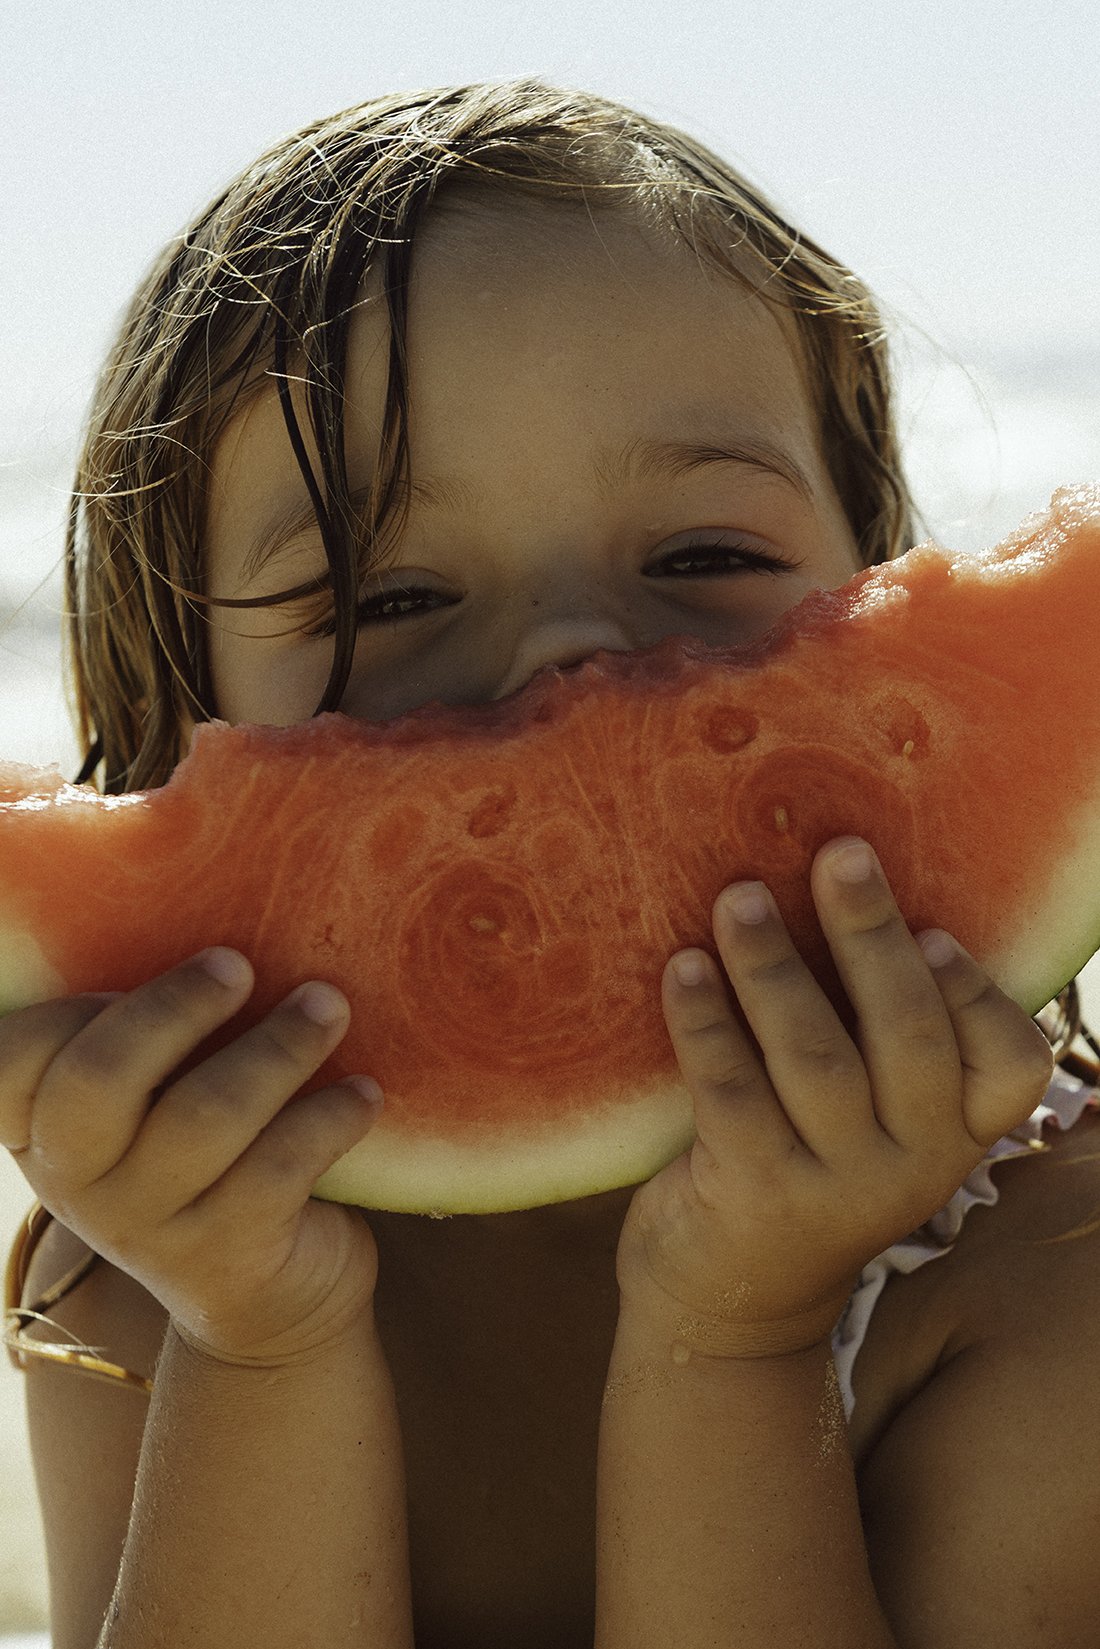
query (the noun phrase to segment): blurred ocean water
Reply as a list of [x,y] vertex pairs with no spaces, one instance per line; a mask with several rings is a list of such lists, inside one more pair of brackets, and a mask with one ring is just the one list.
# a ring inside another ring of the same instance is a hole
[[[1029,514],[1045,507],[1056,486],[1100,478],[1100,346],[1054,355],[1007,348],[1000,354],[967,363],[908,338],[898,347],[899,412],[908,472],[922,518],[921,532],[968,551],[997,540]],[[0,757],[45,764],[56,761],[69,773],[79,766],[62,690],[60,631],[63,591],[60,569],[75,441],[47,428],[17,437],[0,415],[8,450],[0,453]]]

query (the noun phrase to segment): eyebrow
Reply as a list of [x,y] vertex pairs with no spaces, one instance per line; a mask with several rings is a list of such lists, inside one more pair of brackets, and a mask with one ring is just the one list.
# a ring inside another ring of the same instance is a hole
[[[660,439],[637,437],[617,452],[601,451],[594,460],[591,470],[602,492],[632,481],[679,477],[710,465],[732,464],[777,478],[792,488],[809,503],[813,503],[813,487],[806,473],[787,450],[762,437],[713,440]],[[313,506],[308,502],[287,508],[266,521],[248,555],[249,570],[258,568],[317,525]],[[409,498],[428,510],[475,508],[483,501],[480,495],[459,479],[423,478],[409,482]],[[350,490],[347,499],[356,513],[368,504],[373,487],[370,482]]]

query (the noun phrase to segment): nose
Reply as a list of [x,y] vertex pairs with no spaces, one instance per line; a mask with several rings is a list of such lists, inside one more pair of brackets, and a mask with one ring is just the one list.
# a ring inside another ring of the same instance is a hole
[[500,699],[518,691],[540,670],[549,666],[564,669],[579,664],[600,650],[625,652],[644,644],[640,639],[631,634],[620,618],[589,615],[572,618],[559,617],[546,623],[529,626],[517,639],[501,678],[491,696]]

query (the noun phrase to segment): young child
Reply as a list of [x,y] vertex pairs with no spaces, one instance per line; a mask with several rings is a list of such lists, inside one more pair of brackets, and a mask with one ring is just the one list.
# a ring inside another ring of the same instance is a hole
[[[730,888],[713,910],[721,970],[699,950],[670,956],[657,1000],[697,1112],[698,1144],[645,1184],[553,1207],[435,1221],[311,1201],[310,1188],[377,1115],[369,1076],[290,1102],[347,1030],[347,1002],[317,979],[188,1075],[178,1067],[250,994],[250,960],[216,947],[128,994],[47,1002],[0,1021],[0,1133],[41,1203],[13,1257],[9,1340],[23,1366],[48,1553],[54,1649],[516,1649],[701,1649],[717,1645],[854,1649],[1077,1649],[1100,1634],[1100,1416],[1089,1398],[1100,1357],[1100,1183],[1091,1067],[1058,1065],[1079,1027],[1071,988],[1060,1028],[1033,1022],[945,935],[908,932],[872,854],[849,840],[823,844],[811,871],[816,908],[859,1020],[857,1047],[800,959],[760,884]],[[101,382],[80,467],[68,560],[76,707],[91,776],[111,793],[163,783],[201,718],[289,724],[325,708],[385,719],[432,700],[476,704],[519,691],[538,669],[684,634],[723,644],[757,637],[814,586],[834,587],[912,543],[879,318],[867,290],[695,141],[615,104],[525,81],[378,99],[286,139],[232,185],[166,253],[141,288]]]

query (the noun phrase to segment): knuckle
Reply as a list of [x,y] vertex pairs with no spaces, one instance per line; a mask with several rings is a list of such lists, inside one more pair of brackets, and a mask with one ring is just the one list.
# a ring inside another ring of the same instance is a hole
[[760,1074],[750,1062],[731,1062],[727,1060],[704,1073],[704,1078],[717,1095],[734,1101],[745,1095],[756,1091],[760,1085]]
[[261,1154],[265,1178],[284,1183],[303,1178],[304,1153],[299,1149],[294,1149],[288,1140],[277,1136],[262,1141]]
[[927,1046],[944,1042],[951,1030],[950,1023],[946,1018],[941,1001],[933,1003],[908,1001],[899,1005],[893,1015],[893,1022],[901,1039],[913,1046]]
[[853,923],[851,931],[853,936],[861,941],[877,944],[889,944],[894,943],[903,936],[909,937],[909,929],[902,919],[896,907],[892,905],[890,908],[862,922],[857,921]]
[[716,1011],[714,1005],[700,1005],[699,1015],[687,1023],[684,1028],[690,1037],[693,1046],[700,1050],[705,1050],[714,1046],[725,1047],[728,1040],[730,1028],[730,1019],[727,1011]]
[[80,1052],[73,1050],[73,1042],[96,1016],[102,1004],[96,999],[74,997],[31,1006],[0,1020],[0,1032],[5,1034],[0,1046],[0,1105],[12,1094],[22,1101],[41,1084],[47,1073],[59,1065],[73,1081],[78,1078],[83,1061]]
[[[970,1011],[977,1010],[982,1011],[990,1009],[1002,1010],[1009,1004],[1009,1000],[987,975],[975,982],[959,1004],[960,1008]],[[1013,1012],[1016,1004],[1011,1004]]]
[[236,1107],[239,1100],[239,1083],[232,1079],[231,1073],[215,1063],[207,1063],[191,1071],[180,1085],[186,1095],[187,1114],[190,1122],[198,1125],[199,1131],[206,1132],[206,1126],[216,1128]]
[[756,963],[746,970],[745,977],[753,983],[767,988],[784,987],[804,982],[808,972],[802,958],[792,950],[778,957]]
[[101,1040],[91,1038],[85,1046],[85,1041],[75,1036],[63,1044],[54,1054],[43,1074],[40,1091],[45,1095],[55,1092],[74,1094],[99,1090],[117,1078],[117,1054]]
[[256,1026],[248,1034],[249,1054],[257,1064],[276,1077],[309,1069],[319,1061],[313,1051],[302,1047],[305,1024],[298,1016],[280,1010]]
[[282,1116],[260,1134],[256,1147],[265,1178],[286,1185],[296,1184],[304,1180],[310,1183],[315,1176],[314,1160],[319,1154],[318,1143],[323,1134],[323,1119],[316,1114],[316,1106],[296,1106],[293,1117]]
[[811,1068],[816,1078],[849,1077],[856,1063],[855,1052],[850,1043],[826,1032],[800,1040],[796,1052],[800,1061]]
[[201,969],[189,966],[156,977],[131,995],[127,1005],[127,1016],[139,1028],[146,1033],[159,1031],[187,1016],[194,1016],[196,1009],[203,1005],[203,998],[214,994],[216,982]]
[[731,1040],[729,1016],[723,1015],[717,1017],[711,1016],[693,1026],[685,1054],[693,1074],[714,1089],[736,1094],[751,1089],[755,1078],[751,1062],[737,1056],[736,1042]]

